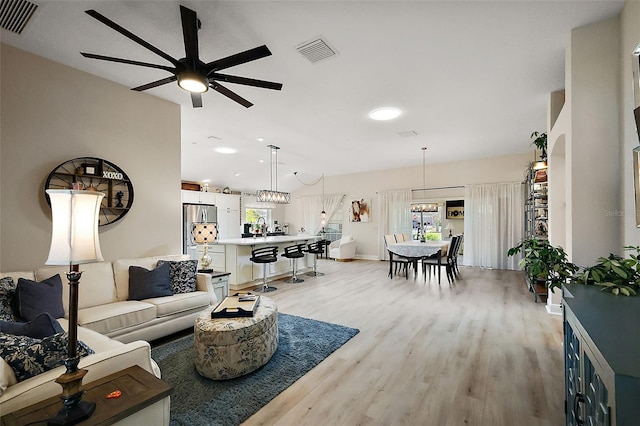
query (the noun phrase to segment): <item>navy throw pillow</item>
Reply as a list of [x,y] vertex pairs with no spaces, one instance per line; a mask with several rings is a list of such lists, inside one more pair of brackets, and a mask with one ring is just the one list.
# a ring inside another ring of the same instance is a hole
[[28,322],[18,322],[0,321],[0,332],[3,333],[19,336],[25,336],[37,339],[40,339],[60,333],[64,333],[64,329],[60,325],[56,319],[49,314],[45,312]]
[[38,282],[21,278],[18,281],[16,293],[19,314],[21,318],[26,321],[30,321],[34,319],[39,315],[46,312],[55,318],[64,318],[64,310],[62,300],[62,283],[59,273],[41,282]]
[[170,284],[170,267],[169,263],[165,263],[152,270],[148,270],[142,267],[134,266],[129,266],[129,296],[128,300],[140,300],[173,295]]

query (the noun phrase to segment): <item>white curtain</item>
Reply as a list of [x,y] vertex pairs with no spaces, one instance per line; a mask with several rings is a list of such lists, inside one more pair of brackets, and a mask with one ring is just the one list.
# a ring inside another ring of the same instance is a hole
[[303,226],[306,232],[312,235],[317,235],[322,228],[320,213],[324,209],[326,213],[326,221],[328,221],[342,201],[344,194],[339,194],[337,195],[324,195],[324,201],[322,196],[303,196],[299,198],[301,206],[302,218]]
[[514,256],[508,258],[507,253],[508,249],[518,244],[522,239],[523,229],[524,201],[523,187],[520,182],[505,183],[474,185],[465,186],[464,249],[463,264],[470,266],[504,269],[518,269],[518,258]]
[[387,260],[388,256],[384,243],[384,235],[398,233],[411,233],[412,227],[410,207],[412,198],[411,190],[403,190],[399,191],[379,191],[378,198],[379,214],[376,216],[380,218],[379,223],[379,235],[381,236],[378,242],[380,259]]

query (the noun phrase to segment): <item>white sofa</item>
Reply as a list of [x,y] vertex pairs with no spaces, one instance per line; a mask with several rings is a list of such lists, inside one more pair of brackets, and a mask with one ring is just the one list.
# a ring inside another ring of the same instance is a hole
[[[82,383],[88,383],[133,365],[138,365],[157,376],[162,377],[157,365],[151,358],[149,341],[192,327],[199,312],[217,301],[212,285],[210,274],[197,274],[197,288],[195,292],[142,300],[128,300],[129,266],[139,266],[149,269],[155,268],[158,260],[188,260],[188,254],[151,257],[119,260],[81,265],[82,275],[79,286],[78,337],[97,353],[81,358],[79,366],[89,370]],[[7,388],[0,396],[0,413],[4,415],[46,398],[60,394],[61,388],[54,380],[65,371],[63,366],[17,383],[9,366],[0,358],[0,375]],[[66,317],[68,317],[68,286],[65,274],[69,269],[65,267],[43,267],[34,271],[5,273],[0,273],[0,278],[10,276],[17,282],[19,278],[41,281],[59,273],[63,282],[63,305]],[[143,424],[169,424],[169,397],[126,419],[135,425],[136,419],[143,420]],[[60,317],[59,322],[66,331],[67,321]]]
[[355,257],[356,249],[356,242],[351,235],[345,235],[339,240],[333,241],[329,246],[329,257],[339,261],[350,260]]

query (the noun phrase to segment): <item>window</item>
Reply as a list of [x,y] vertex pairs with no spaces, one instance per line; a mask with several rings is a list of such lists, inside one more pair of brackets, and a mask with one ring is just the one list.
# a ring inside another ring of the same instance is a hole
[[424,238],[427,240],[442,240],[442,217],[443,203],[417,203],[411,205],[412,225],[412,239],[419,239],[424,233]]
[[271,213],[272,213],[271,209],[247,208],[245,210],[245,222],[243,223],[257,224],[259,218],[262,217],[268,226],[272,223],[271,218]]

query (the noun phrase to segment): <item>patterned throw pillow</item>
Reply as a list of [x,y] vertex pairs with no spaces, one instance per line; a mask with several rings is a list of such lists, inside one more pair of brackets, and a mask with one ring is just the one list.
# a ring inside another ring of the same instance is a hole
[[9,321],[16,321],[16,317],[14,313],[14,308],[16,288],[16,284],[11,277],[6,277],[4,278],[0,278],[0,320]]
[[188,293],[196,291],[196,279],[198,260],[173,261],[159,260],[157,264],[159,266],[165,263],[169,263],[170,267],[170,273],[171,287],[173,294]]
[[[40,339],[31,338],[24,336],[17,336],[0,333],[0,355],[13,370],[18,382],[25,380],[60,366],[67,357],[68,333],[62,333]],[[77,354],[82,357],[95,353],[87,345],[78,340],[78,347]]]

